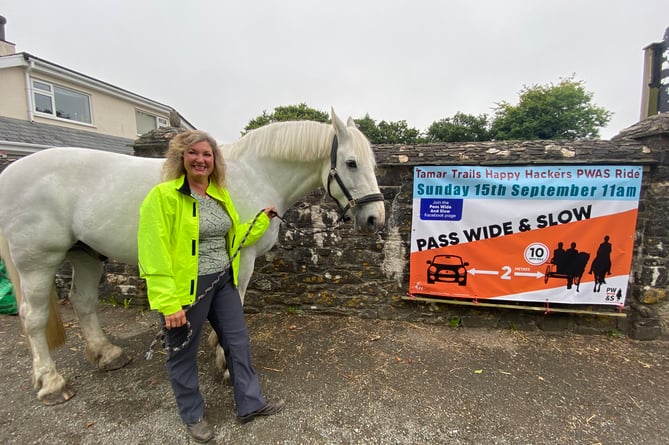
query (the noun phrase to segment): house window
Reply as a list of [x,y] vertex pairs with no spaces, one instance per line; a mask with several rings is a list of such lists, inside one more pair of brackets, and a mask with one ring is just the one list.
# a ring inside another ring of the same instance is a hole
[[135,110],[135,117],[137,121],[137,134],[141,135],[157,128],[169,126],[166,118],[147,113],[147,111]]
[[160,127],[168,127],[168,120],[162,117],[150,114],[146,112],[140,110],[136,110],[137,135],[141,135],[156,129]]
[[53,84],[32,79],[34,111],[38,113],[49,115],[55,117],[90,124],[92,123],[90,96],[80,92]]

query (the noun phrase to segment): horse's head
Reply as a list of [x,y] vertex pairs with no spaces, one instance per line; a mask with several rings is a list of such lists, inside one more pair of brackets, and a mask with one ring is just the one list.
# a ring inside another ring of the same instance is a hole
[[353,119],[349,118],[346,125],[340,120],[332,109],[332,118],[335,135],[331,153],[329,167],[324,169],[323,178],[323,184],[329,195],[336,200],[341,209],[341,217],[351,217],[358,229],[365,232],[372,232],[380,230],[385,225],[385,213],[384,198],[380,191],[376,180],[374,155],[368,140],[357,128]]

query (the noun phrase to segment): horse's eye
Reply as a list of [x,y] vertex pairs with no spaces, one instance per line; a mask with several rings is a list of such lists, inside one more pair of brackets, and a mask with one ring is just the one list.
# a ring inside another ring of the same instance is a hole
[[347,160],[346,163],[346,165],[348,168],[355,169],[357,168],[357,162],[354,160]]

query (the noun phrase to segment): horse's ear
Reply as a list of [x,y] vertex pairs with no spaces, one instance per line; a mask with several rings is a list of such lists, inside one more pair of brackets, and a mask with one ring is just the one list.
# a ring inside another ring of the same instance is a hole
[[344,124],[341,120],[335,113],[333,108],[331,108],[331,110],[333,125],[335,131],[337,135],[340,139],[346,136],[347,132],[346,126]]
[[352,117],[349,116],[347,122],[347,127],[357,128],[357,125]]

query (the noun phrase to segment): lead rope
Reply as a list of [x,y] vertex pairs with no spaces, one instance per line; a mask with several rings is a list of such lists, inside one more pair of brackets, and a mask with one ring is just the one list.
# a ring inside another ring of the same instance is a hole
[[[163,348],[169,351],[178,352],[184,348],[190,341],[193,335],[191,324],[187,321],[186,325],[188,332],[186,339],[182,344],[176,347],[170,347],[166,345],[165,338],[165,326],[157,333],[144,356],[145,360],[149,360],[152,358],[157,345],[160,342]],[[328,227],[318,230],[307,231],[296,226],[277,214],[275,216],[289,228],[303,234],[307,233],[312,234],[332,231],[341,227],[344,222],[341,218],[337,221],[333,227]],[[208,292],[213,289],[226,272],[224,270],[203,292],[203,293],[196,298],[194,302],[184,308],[186,312],[205,297]],[[260,215],[265,210],[260,210],[253,219],[239,246],[231,258],[231,263],[239,253],[250,232]]]
[[308,234],[310,235],[334,231],[335,230],[340,228],[345,222],[344,220],[338,219],[332,227],[326,227],[319,229],[311,229],[307,230],[300,228],[286,220],[280,214],[275,216],[289,229],[295,230],[297,232],[303,234]]
[[[173,352],[179,352],[192,340],[193,331],[190,322],[186,321],[186,326],[188,330],[187,336],[184,342],[180,346],[172,347],[167,345],[165,339],[165,326],[162,327],[161,331],[157,333],[144,356],[145,360],[149,360],[153,357],[154,351],[159,342],[161,343],[164,349]],[[218,276],[193,302],[183,308],[186,312],[189,310],[202,300],[218,283],[227,271],[223,270]],[[248,237],[259,216],[263,213],[264,209],[261,209],[255,216],[249,226],[249,227],[236,250],[230,258],[230,264],[236,258]],[[282,221],[284,220],[279,217]]]

